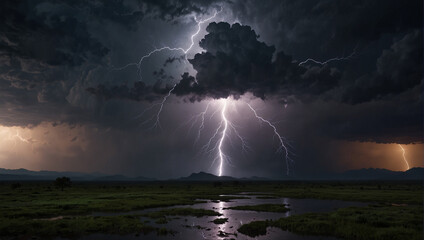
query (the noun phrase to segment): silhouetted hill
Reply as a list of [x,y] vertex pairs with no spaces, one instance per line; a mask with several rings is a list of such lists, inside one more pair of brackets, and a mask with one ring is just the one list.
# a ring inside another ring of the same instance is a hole
[[416,179],[420,180],[424,180],[424,168],[419,167],[415,167],[408,170],[404,173],[405,175],[404,177],[407,179],[415,180]]
[[177,179],[179,181],[267,181],[272,180],[266,178],[254,176],[255,177],[245,178],[238,178],[226,176],[217,176],[213,174],[202,172],[198,172],[200,173],[192,173],[190,176]]
[[353,170],[349,170],[334,177],[342,180],[424,180],[424,168],[417,167],[408,170],[404,172],[400,171],[393,171],[385,169],[373,168]]
[[334,181],[338,180],[345,181],[356,181],[379,180],[387,180],[391,181],[404,180],[424,180],[424,168],[420,167],[416,167],[410,169],[406,171],[394,171],[386,169],[378,168],[366,168],[353,170],[349,170],[341,173],[330,173],[332,172],[317,173],[314,175],[296,175],[282,176],[277,180],[281,180],[308,181]]
[[385,169],[381,169],[367,168],[369,169],[350,170],[345,172],[341,174],[341,178],[355,179],[359,180],[362,179],[381,179],[398,178],[401,176],[403,172],[393,171]]
[[233,181],[237,180],[236,178],[225,176],[221,176],[221,177],[208,173],[202,172],[198,172],[200,173],[193,173],[189,176],[187,177],[183,177],[176,180],[183,181]]
[[46,177],[38,176],[26,175],[8,174],[0,174],[0,181],[34,181],[51,180],[47,178]]
[[[23,178],[28,179],[32,178],[37,179],[47,180],[54,179],[58,177],[66,176],[71,178],[72,179],[85,180],[89,180],[98,177],[103,176],[103,174],[97,173],[89,173],[71,172],[43,171],[32,171],[25,169],[22,168],[18,169],[8,169],[0,168],[0,174],[8,175],[15,175],[18,179],[20,175]],[[4,178],[0,178],[0,180],[2,179]]]

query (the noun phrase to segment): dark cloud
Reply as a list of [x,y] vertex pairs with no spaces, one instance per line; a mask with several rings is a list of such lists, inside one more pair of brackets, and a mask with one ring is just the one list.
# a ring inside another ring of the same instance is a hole
[[90,33],[90,21],[97,21],[101,23],[107,21],[116,23],[123,27],[135,28],[146,14],[172,20],[177,17],[186,15],[195,12],[204,13],[211,4],[207,1],[129,1],[125,3],[121,1],[108,1],[104,2],[92,1],[53,1],[2,1],[0,7],[0,19],[2,23],[0,27],[0,54],[15,59],[15,61],[30,60],[36,61],[37,69],[44,70],[51,66],[75,66],[80,65],[84,62],[96,63],[101,62],[110,50]]
[[304,95],[309,94],[319,94],[336,86],[339,75],[336,70],[326,66],[309,68],[300,66],[289,56],[282,52],[277,53],[273,62],[275,48],[259,41],[258,36],[249,26],[243,26],[235,24],[222,23],[211,23],[206,29],[208,33],[199,45],[207,51],[196,55],[189,61],[197,72],[196,81],[188,79],[185,75],[174,91],[176,95],[193,94],[198,95],[198,97],[225,98],[229,96],[240,96],[249,91],[259,98],[265,98],[265,95],[292,94]]
[[351,85],[347,86],[343,95],[343,101],[347,102],[356,103],[364,102],[383,97],[390,94],[398,94],[414,87],[421,83],[423,78],[422,72],[423,58],[423,51],[422,42],[423,44],[422,31],[416,31],[408,34],[398,41],[393,44],[390,49],[384,50],[382,54],[377,60],[376,66],[377,68],[375,72],[360,77]]
[[227,1],[220,1],[198,0],[173,0],[161,1],[150,0],[146,1],[141,1],[142,5],[146,5],[149,9],[151,11],[156,14],[160,17],[165,20],[172,20],[177,17],[186,15],[191,14],[194,12],[199,13],[206,13],[208,10],[208,8],[214,8],[219,9],[219,3]]
[[0,13],[2,23],[0,26],[0,47],[1,55],[6,55],[21,59],[32,59],[37,61],[37,64],[45,64],[54,66],[61,65],[68,65],[72,66],[79,65],[89,58],[93,61],[97,61],[103,57],[108,53],[108,49],[101,45],[98,40],[93,39],[88,32],[86,23],[81,21],[69,11],[42,11],[37,2],[25,1],[21,2],[13,1],[2,1]]
[[404,34],[414,29],[422,29],[422,16],[423,2],[419,0],[413,0],[406,2],[391,0],[384,1],[380,0],[373,1],[361,0],[348,0],[343,2],[330,0],[303,0],[293,1],[289,0],[283,1],[278,0],[270,1],[264,4],[257,0],[234,1],[232,11],[234,18],[257,29],[264,41],[274,43],[280,49],[302,60],[310,57],[320,59],[326,59],[337,56],[348,55],[357,46],[359,51],[363,48],[367,48],[363,51],[373,51],[369,47],[371,42],[385,37],[400,34]]
[[[69,111],[75,113],[74,108],[83,108],[79,112],[84,115],[72,117],[69,121],[73,122],[79,118],[83,121],[94,116],[86,116],[87,112],[93,112],[93,107],[101,108],[100,103],[92,103],[85,88],[92,86],[100,86],[99,91],[90,93],[106,94],[108,98],[119,98],[126,93],[130,98],[139,99],[136,95],[142,96],[145,91],[144,85],[136,83],[123,73],[114,75],[110,74],[110,65],[112,57],[116,55],[116,45],[108,40],[118,32],[124,33],[123,40],[132,34],[138,34],[140,23],[146,19],[154,19],[158,22],[163,20],[173,27],[176,21],[193,13],[206,14],[211,8],[216,7],[215,2],[205,1],[140,1],[136,0],[122,1],[65,1],[55,0],[33,1],[7,1],[0,1],[0,108],[8,111],[7,117],[16,114],[16,119],[20,119],[21,114],[18,110],[24,105],[27,112],[38,115],[23,121],[14,121],[16,125],[31,123],[38,124],[43,117],[47,121],[67,121],[62,117],[70,115],[63,111]],[[128,90],[123,87],[115,87],[112,92],[107,92],[103,86],[119,78],[121,82],[133,84],[134,89]],[[8,125],[13,124],[12,120],[2,118],[0,123]],[[164,81],[169,80],[169,76],[162,74],[156,78]],[[152,101],[156,94],[152,89],[152,94],[143,98]],[[122,50],[124,51],[133,50],[132,42]],[[51,113],[53,106],[59,108]]]
[[[319,94],[337,86],[337,80],[340,75],[337,70],[327,66],[319,67],[304,67],[299,65],[283,52],[277,53],[273,61],[275,48],[259,41],[258,36],[249,26],[242,26],[238,23],[231,25],[224,22],[217,23],[213,22],[205,30],[209,33],[200,41],[199,46],[207,51],[195,55],[193,59],[188,59],[197,73],[195,78],[185,73],[173,91],[177,96],[191,95],[190,100],[200,100],[204,98],[224,98],[231,96],[237,98],[247,92],[252,93],[256,96],[264,99],[265,95],[292,94],[302,95]],[[142,96],[136,98],[132,93],[149,94],[146,91],[125,91],[129,94],[126,98],[134,100],[145,100],[146,98]],[[108,92],[107,94],[103,89],[96,92],[100,95],[103,91],[109,97],[113,95]],[[121,94],[117,94],[121,99],[126,97]],[[159,71],[155,76],[162,78]]]
[[384,143],[399,143],[403,144],[420,143],[424,141],[423,125],[422,99],[420,95],[422,91],[422,83],[414,88],[388,100],[384,100],[372,101],[366,104],[348,105],[343,104],[335,106],[331,109],[327,108],[321,112],[313,111],[317,115],[321,115],[322,119],[312,125],[319,130],[321,135],[330,136],[335,139],[354,141]]
[[154,71],[153,70],[153,75],[157,80],[162,81],[169,81],[174,79],[174,77],[170,75],[167,74],[163,68],[158,69],[160,70]]
[[127,87],[126,85],[116,86],[109,88],[103,85],[99,85],[95,88],[89,88],[86,90],[90,93],[102,98],[105,98],[106,100],[115,98],[118,99],[128,99],[138,101],[152,101],[157,100],[161,97],[166,93],[166,89],[159,87],[161,86],[160,82],[153,86],[148,86],[143,82],[135,82],[132,88]]
[[167,65],[174,63],[172,62],[178,61],[178,63],[182,63],[180,62],[184,61],[185,57],[185,55],[182,55],[178,57],[170,57],[166,59],[163,65],[164,67],[169,66]]

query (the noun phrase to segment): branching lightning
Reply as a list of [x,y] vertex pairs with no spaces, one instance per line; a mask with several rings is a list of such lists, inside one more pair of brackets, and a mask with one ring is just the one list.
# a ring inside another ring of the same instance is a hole
[[188,48],[186,49],[185,49],[181,47],[175,47],[163,46],[165,47],[155,49],[140,58],[140,60],[136,63],[130,63],[122,67],[112,69],[117,71],[122,70],[130,66],[136,66],[140,72],[141,66],[144,60],[150,57],[154,54],[165,50],[172,51],[179,51],[183,52],[185,56],[186,56],[189,51],[191,50],[194,45],[194,38],[200,33],[202,24],[211,20],[215,18],[222,10],[222,7],[219,11],[215,11],[213,15],[203,20],[198,21],[196,17],[194,18],[196,22],[198,27],[196,32],[192,34],[190,38],[191,42]]
[[[227,140],[229,140],[232,146],[234,146],[229,134],[231,134],[240,141],[242,152],[245,153],[252,150],[251,149],[247,142],[241,135],[238,131],[235,125],[228,119],[227,114],[229,99],[222,99],[217,101],[220,105],[216,110],[212,112],[210,118],[212,118],[219,109],[220,111],[220,117],[221,121],[205,145],[201,149],[205,154],[211,155],[215,152],[217,152],[216,157],[212,160],[211,167],[218,160],[218,168],[217,173],[220,177],[224,172],[224,162],[232,166],[231,159],[228,155],[224,153],[224,147]],[[211,102],[209,102],[204,111],[197,115],[196,118],[201,118],[198,135],[199,138],[201,131],[204,127],[205,116],[210,106]]]
[[[19,141],[23,143],[31,145],[32,150],[34,151],[34,145],[37,143],[43,143],[32,137],[33,136],[27,137],[23,136],[18,129],[16,129],[0,128],[0,136],[1,136],[0,140],[5,141],[11,141],[14,143],[13,148],[17,146],[18,142]],[[30,135],[32,135],[31,132]]]
[[219,133],[219,131],[222,127],[223,122],[221,120],[220,124],[206,144],[202,147],[202,151],[207,152],[205,153],[210,153],[216,149],[217,147],[217,145],[215,145],[215,147],[211,149],[210,148],[210,147],[212,143],[212,142]]
[[224,153],[223,154],[222,146],[226,136],[228,127],[228,121],[226,117],[225,113],[227,106],[227,101],[224,101],[224,105],[221,112],[221,116],[224,123],[224,127],[222,133],[221,139],[220,139],[218,148],[219,154],[219,161],[220,159],[219,166],[219,176],[222,176],[222,171],[224,159],[226,157]]
[[248,144],[246,140],[241,136],[235,127],[233,123],[229,122],[228,123],[230,127],[233,131],[237,138],[240,140],[242,148],[242,151],[245,152],[251,151],[251,149]]
[[202,118],[201,119],[201,123],[199,127],[197,136],[195,142],[196,144],[199,140],[201,135],[201,133],[204,128],[205,115],[207,112],[210,105],[210,102],[209,102],[206,107],[204,111],[199,114],[198,117]]
[[167,95],[165,96],[160,104],[160,107],[156,115],[156,120],[153,126],[153,128],[160,127],[158,128],[162,127],[160,125],[160,115],[163,109],[163,106],[167,99],[171,94],[174,89],[175,89],[176,85],[176,83],[169,91]]
[[[113,69],[117,71],[122,70],[130,66],[136,66],[141,77],[141,67],[144,60],[150,57],[154,54],[165,50],[172,51],[179,51],[183,52],[186,60],[187,60],[187,53],[191,50],[195,43],[194,39],[200,32],[203,24],[215,18],[222,10],[222,7],[219,11],[215,11],[213,15],[207,18],[199,21],[195,16],[194,18],[197,24],[197,31],[191,35],[190,39],[191,43],[187,49],[180,47],[173,47],[165,46],[161,48],[155,49],[152,51],[141,57],[138,63],[130,63],[122,67]],[[162,111],[164,105],[166,101],[174,89],[176,85],[176,83],[168,93],[159,104],[157,103],[150,107],[144,110],[138,117],[139,117],[149,110],[156,106],[160,106],[158,111],[156,114],[156,120],[152,127],[153,128],[160,127],[160,115]],[[148,123],[152,118],[147,120]]]
[[289,165],[289,161],[293,161],[292,160],[289,156],[289,151],[284,141],[284,139],[278,132],[275,126],[269,121],[258,115],[255,109],[248,103],[247,104],[254,114],[256,118],[265,123],[270,127],[272,128],[275,136],[277,136],[280,145],[279,150],[283,150],[283,148],[285,153],[286,167],[287,175],[291,174],[290,173]]
[[322,65],[322,66],[334,61],[341,61],[348,60],[350,59],[356,55],[356,50],[354,50],[351,54],[345,57],[337,57],[331,58],[327,60],[323,61],[319,61],[311,58],[309,58],[299,63],[299,66],[305,64],[309,62],[312,62],[317,64]]
[[15,137],[19,140],[23,142],[31,144],[33,141],[31,138],[29,139],[24,138],[20,135],[18,131],[17,131],[14,137]]
[[157,106],[161,104],[160,103],[156,103],[154,104],[153,104],[147,108],[146,108],[139,114],[134,118],[137,119],[141,117],[147,112]]
[[410,167],[405,155],[406,153],[406,151],[405,150],[401,144],[398,144],[398,145],[400,148],[402,152],[402,156],[405,163],[407,167],[407,171],[408,169],[409,171]]

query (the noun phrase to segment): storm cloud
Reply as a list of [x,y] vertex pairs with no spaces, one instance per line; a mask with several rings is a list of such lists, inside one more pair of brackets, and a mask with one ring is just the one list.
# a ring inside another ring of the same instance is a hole
[[266,95],[279,94],[290,95],[295,93],[302,94],[319,94],[337,86],[338,72],[326,66],[306,68],[299,65],[283,52],[276,53],[273,61],[275,47],[266,45],[258,40],[258,35],[248,26],[242,26],[238,23],[231,25],[227,23],[222,22],[218,23],[211,23],[205,30],[209,33],[198,44],[206,51],[196,55],[189,61],[197,72],[195,77],[196,81],[188,79],[186,74],[174,90],[176,95],[193,94],[199,97],[224,98],[231,96],[239,96],[249,92],[258,97],[264,99]]
[[[210,168],[210,156],[199,156],[198,149],[215,131],[219,113],[206,119],[207,123],[197,145],[193,143],[194,130],[189,128],[186,122],[203,111],[209,102],[219,104],[219,99],[228,98],[236,104],[238,111],[229,112],[232,122],[241,127],[240,131],[256,148],[249,156],[242,155],[238,147],[226,149],[240,168],[227,171],[236,175],[260,175],[279,176],[284,167],[280,157],[276,155],[271,131],[258,125],[246,102],[257,108],[261,116],[276,122],[277,130],[292,143],[297,155],[296,172],[310,173],[316,170],[341,170],[337,163],[349,161],[345,156],[332,154],[354,145],[361,154],[367,151],[359,148],[370,144],[377,149],[389,150],[392,144],[423,144],[423,109],[422,100],[423,78],[423,54],[422,1],[311,0],[239,0],[211,1],[168,0],[70,1],[49,0],[37,1],[0,1],[0,126],[6,135],[18,130],[39,141],[30,144],[35,150],[22,151],[22,159],[38,154],[31,166],[62,169],[78,166],[96,171],[96,166],[106,166],[101,170],[112,173],[116,169],[125,173],[158,175],[175,177]],[[175,85],[161,112],[161,130],[150,130],[151,119],[155,119],[158,105]],[[140,58],[153,50],[166,46],[188,49],[193,39],[193,45],[185,56],[182,51],[161,51],[139,63]],[[11,167],[27,167],[7,149],[10,154],[1,156]],[[200,20],[211,16],[218,11],[216,18],[202,25],[198,35],[194,37]],[[370,167],[368,159],[363,158],[350,165]],[[343,59],[322,64],[316,63],[337,57]],[[63,149],[63,154],[58,154],[53,146]],[[207,114],[217,111],[212,104]],[[19,143],[17,148],[24,149],[27,143]],[[302,63],[309,58],[317,60]]]

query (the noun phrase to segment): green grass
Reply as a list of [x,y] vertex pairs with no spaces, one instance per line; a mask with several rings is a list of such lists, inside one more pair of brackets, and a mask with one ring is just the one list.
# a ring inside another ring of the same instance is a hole
[[273,196],[258,196],[257,199],[276,199],[279,197]]
[[285,206],[287,205],[281,204],[261,204],[259,205],[252,205],[236,206],[227,208],[225,209],[238,210],[244,210],[262,212],[274,212],[283,213],[289,211],[290,209]]
[[228,222],[228,218],[217,218],[212,221],[212,222],[216,224],[223,224],[227,222]]
[[154,222],[157,224],[164,224],[168,223],[168,220],[164,217],[158,219]]
[[167,224],[166,216],[194,216],[198,217],[205,216],[219,216],[219,213],[211,210],[188,208],[172,208],[141,215],[128,215],[108,217],[96,216],[83,216],[67,217],[57,220],[28,219],[23,217],[8,219],[0,218],[0,236],[15,236],[27,234],[44,237],[65,236],[77,236],[86,235],[92,233],[120,234],[139,233],[148,233],[154,231],[161,235],[173,232],[162,227],[161,229],[151,227],[140,221],[140,216],[150,217],[156,219],[155,223],[160,224]]
[[423,239],[423,230],[422,223],[423,209],[422,205],[408,206],[373,205],[366,207],[354,207],[338,209],[337,211],[326,213],[311,213],[292,216],[273,221],[256,221],[241,226],[238,230],[239,232],[252,237],[266,234],[267,227],[276,227],[285,230],[304,235],[318,235],[339,237],[344,239],[367,240],[404,240],[402,239],[418,240]]
[[157,231],[157,229],[146,225],[141,222],[138,217],[132,216],[99,217],[98,217],[85,216],[81,217],[69,217],[59,220],[54,221],[40,220],[33,220],[22,218],[9,219],[6,221],[0,221],[0,236],[16,236],[30,234],[28,235],[39,236],[45,238],[52,238],[58,236],[79,236],[99,232],[109,234],[150,233],[148,232]]

